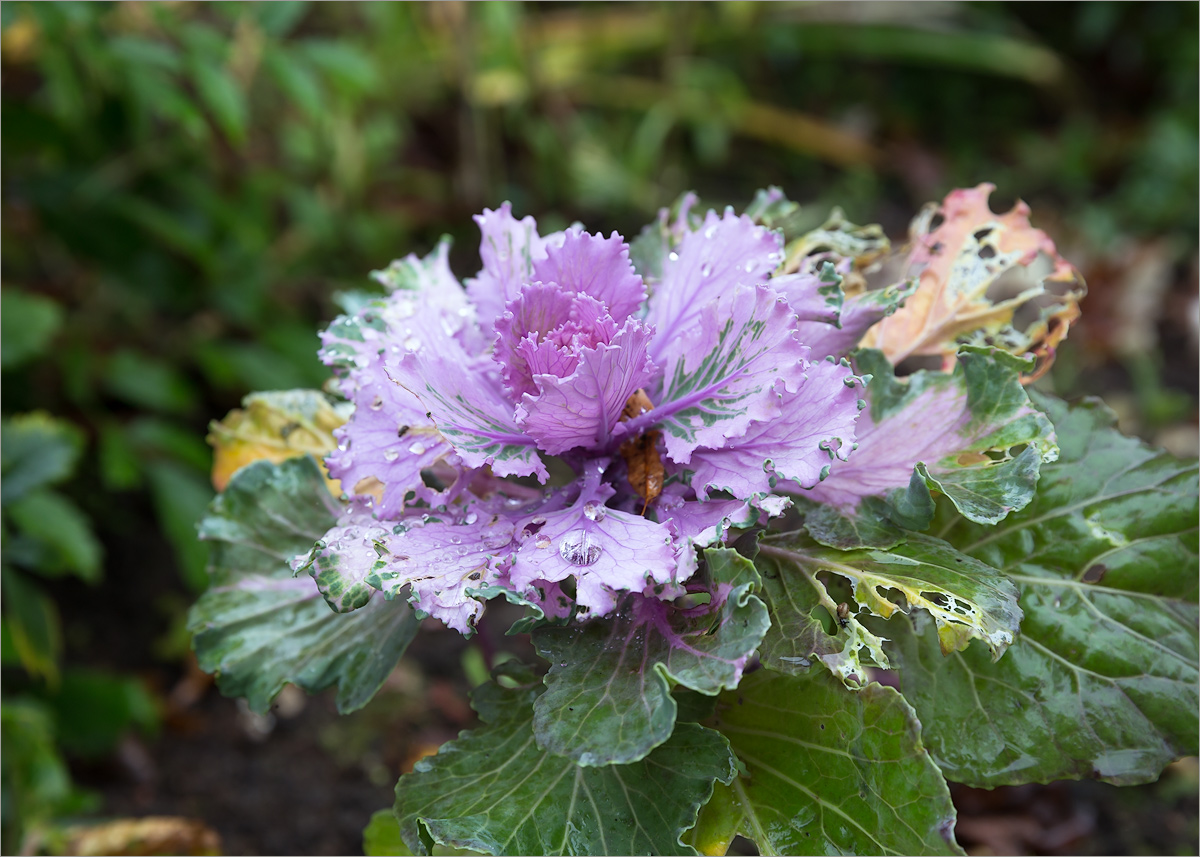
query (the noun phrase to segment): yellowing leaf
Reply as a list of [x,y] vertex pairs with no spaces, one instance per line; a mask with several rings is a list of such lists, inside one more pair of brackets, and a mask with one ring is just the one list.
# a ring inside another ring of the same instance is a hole
[[984,183],[975,188],[952,191],[940,205],[930,204],[914,221],[910,231],[912,246],[906,265],[906,276],[919,277],[919,288],[896,313],[873,326],[861,344],[881,349],[894,365],[911,356],[941,356],[946,370],[953,365],[959,344],[993,345],[1018,355],[1033,354],[1039,361],[1026,383],[1041,376],[1052,364],[1056,349],[1080,313],[1079,302],[1087,291],[1079,274],[1059,253],[1045,233],[1029,225],[1029,208],[1023,201],[1001,216],[989,209],[988,197],[995,186]]
[[[214,488],[223,492],[233,473],[246,465],[262,459],[276,463],[310,453],[320,460],[337,446],[332,431],[347,421],[351,407],[348,403],[335,403],[322,393],[311,390],[292,390],[250,394],[243,401],[243,409],[232,410],[224,420],[211,423],[208,441],[215,451],[212,478]],[[343,494],[340,483],[326,475],[327,486],[336,497]]]

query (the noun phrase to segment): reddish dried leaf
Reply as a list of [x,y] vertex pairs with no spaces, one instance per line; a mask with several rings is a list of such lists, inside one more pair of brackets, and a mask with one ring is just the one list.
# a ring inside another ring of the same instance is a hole
[[[996,216],[987,205],[993,185],[983,184],[975,188],[952,191],[941,205],[929,205],[914,222],[911,230],[912,248],[907,261],[907,275],[919,277],[919,287],[900,310],[879,322],[864,338],[862,345],[882,349],[893,364],[912,356],[942,356],[945,369],[952,367],[959,344],[994,345],[1015,354],[1033,356],[1039,361],[1030,381],[1044,373],[1053,361],[1056,349],[1080,313],[1078,304],[1086,292],[1081,276],[1059,253],[1045,233],[1029,225],[1030,207],[1020,201],[1006,214]],[[1021,308],[1034,317],[1017,325],[1014,315]]]

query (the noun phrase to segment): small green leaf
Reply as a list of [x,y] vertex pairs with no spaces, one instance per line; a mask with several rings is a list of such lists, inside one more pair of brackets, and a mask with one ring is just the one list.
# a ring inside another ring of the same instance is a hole
[[735,831],[753,840],[762,854],[962,854],[953,837],[956,814],[945,781],[921,743],[920,725],[912,709],[896,690],[872,683],[859,691],[849,691],[831,676],[818,674],[800,679],[762,670],[746,678],[737,689],[721,695],[717,715],[708,723],[727,737],[747,772],[719,791],[701,813],[696,832],[710,846],[730,839]]
[[677,705],[670,691],[675,683],[710,696],[737,685],[747,660],[768,630],[766,606],[752,593],[761,585],[752,563],[732,550],[706,550],[713,587],[712,601],[707,605],[685,609],[637,594],[626,600],[615,616],[562,626],[546,625],[534,631],[533,642],[540,655],[551,662],[544,693],[535,704],[534,731],[540,746],[587,766],[625,764],[641,759],[669,738],[675,726]]
[[113,675],[94,670],[69,669],[64,672],[61,686],[47,699],[55,719],[57,737],[62,747],[72,753],[88,756],[99,756],[111,752],[123,735],[134,726],[144,733],[152,733],[158,728],[159,716],[154,698],[142,683],[134,678]]
[[[818,660],[851,684],[860,684],[865,675],[858,653],[865,648],[877,666],[888,668],[887,655],[879,650],[882,638],[861,624],[860,616],[889,617],[921,607],[935,618],[943,652],[964,649],[972,639],[981,639],[997,659],[1012,641],[1021,621],[1016,587],[994,569],[943,542],[920,534],[910,534],[904,542],[887,550],[842,551],[818,546],[800,532],[770,536],[761,541],[757,561],[764,579],[773,622],[763,645],[764,663],[783,672],[803,671],[809,660]],[[838,602],[818,575],[826,573],[839,576],[851,584],[845,598]],[[820,607],[836,622],[833,635],[827,633],[816,611]]]
[[1152,781],[1172,759],[1197,752],[1200,643],[1197,639],[1198,535],[1197,466],[1118,434],[1108,411],[1094,401],[1075,408],[1042,396],[1036,402],[1054,421],[1062,448],[1060,461],[1043,467],[1038,495],[1030,505],[995,527],[980,527],[944,507],[934,527],[962,551],[1007,573],[1019,585],[1025,617],[1019,637],[1002,660],[993,664],[975,647],[944,658],[921,622],[915,630],[888,626],[897,643],[891,651],[906,695],[920,715],[931,752],[950,779],[984,787],[1090,776],[1121,784]]
[[125,349],[114,353],[107,363],[104,374],[105,385],[110,393],[126,402],[152,411],[175,414],[188,413],[198,400],[198,394],[193,385],[175,368],[169,363],[146,354]]
[[0,294],[0,368],[9,369],[44,353],[62,324],[63,312],[58,303],[46,297],[5,288]]
[[200,525],[201,537],[213,542],[210,569],[212,585],[192,609],[188,620],[201,668],[217,674],[218,687],[228,695],[245,696],[253,709],[264,712],[286,683],[291,682],[312,693],[337,684],[339,711],[353,711],[368,702],[394,667],[420,624],[407,604],[376,597],[367,606],[351,614],[337,614],[328,607],[310,577],[293,577],[289,560],[305,552],[335,523],[339,505],[328,492],[318,463],[308,456],[277,464],[260,461],[239,470]]
[[208,58],[198,60],[191,65],[192,79],[202,100],[213,116],[217,125],[233,144],[240,144],[245,141],[248,110],[245,96],[238,82],[228,70]]
[[533,700],[542,691],[535,677],[525,676],[526,684],[510,689],[491,682],[473,691],[472,702],[485,724],[443,746],[437,755],[418,761],[413,773],[402,777],[396,786],[396,813],[404,842],[416,854],[429,854],[435,843],[496,854],[695,854],[693,849],[680,843],[680,835],[694,824],[700,807],[709,799],[715,782],[729,783],[737,771],[726,741],[716,732],[692,723],[679,724],[671,738],[638,763],[597,768],[580,766],[538,748],[533,733]]
[[196,592],[203,589],[207,581],[205,569],[209,556],[209,547],[195,538],[196,527],[213,497],[213,492],[206,479],[199,473],[170,461],[153,461],[147,465],[146,470],[159,526],[174,548],[184,581]]
[[363,853],[368,857],[411,857],[415,853],[405,845],[401,836],[399,823],[393,810],[389,808],[379,810],[372,814],[371,818],[363,832]]
[[53,576],[63,573],[73,573],[86,582],[94,583],[101,578],[102,546],[92,531],[89,520],[77,506],[65,497],[51,490],[39,489],[27,494],[8,508],[12,519],[23,535],[32,538],[41,544],[43,561],[34,570],[44,575]]
[[0,501],[6,506],[38,487],[59,482],[71,475],[83,446],[82,432],[72,424],[39,411],[6,419],[0,422]]
[[5,564],[1,569],[5,626],[20,662],[31,675],[42,678],[53,685],[59,681],[58,661],[62,648],[62,639],[58,614],[55,604],[34,584]]

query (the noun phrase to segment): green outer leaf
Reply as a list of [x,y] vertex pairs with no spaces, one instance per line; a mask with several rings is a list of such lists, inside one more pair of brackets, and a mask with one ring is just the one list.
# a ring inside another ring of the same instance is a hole
[[1055,423],[1062,446],[1060,461],[1043,468],[1038,496],[1029,506],[996,527],[983,528],[943,509],[940,533],[965,552],[1008,573],[1019,586],[1025,617],[1021,633],[1005,658],[993,665],[974,647],[943,659],[927,634],[897,631],[894,655],[905,694],[919,712],[931,752],[951,779],[985,787],[1088,776],[1123,784],[1151,781],[1174,757],[1197,753],[1198,617],[1197,467],[1117,433],[1110,413],[1095,401],[1071,409],[1056,400],[1040,397],[1037,401]]
[[752,563],[732,550],[716,549],[705,552],[716,593],[711,606],[684,611],[634,594],[614,616],[566,626],[542,626],[532,636],[537,652],[552,663],[545,680],[547,690],[535,703],[534,731],[540,746],[586,766],[625,764],[641,759],[670,737],[675,726],[677,706],[670,689],[676,683],[710,696],[737,685],[746,661],[768,630],[767,607],[752,593],[762,585]]
[[33,570],[45,576],[55,576],[63,572],[73,573],[86,582],[93,583],[98,581],[102,574],[101,563],[103,552],[102,546],[92,531],[89,520],[73,502],[55,491],[40,489],[28,493],[8,508],[13,520],[23,534],[37,540],[45,549],[44,557],[48,560]]
[[277,464],[262,460],[239,470],[200,525],[201,537],[214,541],[210,571],[213,584],[189,613],[189,628],[195,635],[193,642],[201,668],[215,673],[223,694],[245,696],[253,709],[264,712],[285,684],[291,682],[312,693],[337,684],[337,708],[344,713],[365,705],[379,688],[415,634],[420,623],[408,605],[379,598],[353,614],[337,614],[328,607],[310,577],[294,578],[288,563],[293,556],[305,552],[335,522],[337,505],[328,492],[318,463],[308,456]]
[[747,772],[714,799],[712,815],[706,806],[696,827],[710,843],[732,838],[729,824],[736,818],[738,832],[754,840],[761,854],[961,854],[952,836],[956,814],[945,781],[921,743],[921,727],[908,703],[893,689],[872,683],[859,691],[849,691],[831,676],[789,677],[765,670],[746,677],[737,689],[723,694],[711,726],[727,737]]
[[[758,559],[772,613],[772,627],[763,643],[763,662],[785,673],[808,667],[808,659],[818,659],[852,685],[860,683],[864,674],[857,653],[865,647],[877,666],[889,667],[887,656],[879,651],[882,638],[860,624],[859,614],[888,618],[919,606],[935,618],[943,651],[956,651],[966,647],[972,638],[983,640],[997,659],[1012,641],[1021,621],[1016,587],[994,569],[939,540],[911,533],[905,542],[888,550],[842,551],[821,547],[799,532],[771,536],[760,541]],[[828,634],[815,611],[819,605],[831,617],[837,613],[838,604],[817,576],[825,571],[849,580],[852,596],[844,599],[849,612],[834,636]],[[890,589],[904,597],[901,603],[889,599]]]
[[890,665],[883,649],[883,639],[870,631],[860,622],[857,613],[849,613],[843,626],[835,622],[838,600],[815,575],[791,561],[760,553],[755,562],[763,579],[763,594],[768,607],[771,625],[760,646],[761,662],[770,669],[789,674],[804,675],[818,662],[851,687],[861,686],[866,680],[868,663],[885,668]]
[[698,810],[711,797],[714,781],[729,783],[737,772],[726,740],[720,734],[693,723],[679,724],[671,738],[639,763],[601,768],[582,767],[538,748],[532,732],[533,700],[542,690],[530,675],[528,684],[510,690],[491,682],[474,691],[472,702],[486,723],[481,728],[461,733],[458,739],[443,746],[437,755],[418,762],[413,773],[400,778],[396,788],[396,812],[405,844],[417,854],[429,854],[434,843],[498,854],[695,854],[678,839],[695,822]]
[[61,326],[63,317],[62,308],[58,303],[44,296],[13,289],[3,289],[0,293],[0,367],[8,370],[44,353]]

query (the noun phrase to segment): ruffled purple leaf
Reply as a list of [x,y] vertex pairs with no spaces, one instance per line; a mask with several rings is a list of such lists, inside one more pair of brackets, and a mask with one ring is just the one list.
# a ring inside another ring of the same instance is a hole
[[342,481],[343,490],[349,495],[375,498],[377,516],[390,517],[403,513],[407,498],[436,501],[436,492],[426,486],[421,474],[453,451],[427,417],[425,409],[415,396],[387,377],[380,360],[376,359],[368,370],[360,373],[360,384],[353,397],[355,408],[349,421],[334,432],[340,446],[325,459],[331,475]]
[[752,422],[745,434],[731,439],[720,449],[696,449],[688,466],[695,471],[691,483],[701,500],[713,489],[727,491],[735,497],[746,500],[765,496],[773,491],[777,482],[790,482],[804,488],[811,488],[827,475],[835,458],[846,460],[854,446],[855,428],[861,409],[862,383],[847,363],[822,360],[805,366],[805,379],[796,392],[784,392],[779,416],[773,420]]
[[674,482],[655,501],[655,513],[658,520],[671,525],[680,537],[688,540],[697,547],[706,547],[723,543],[731,529],[753,526],[763,519],[780,515],[792,502],[784,497],[768,496],[754,503],[745,500],[695,499],[691,489]]
[[660,426],[664,432],[667,455],[672,461],[687,464],[693,451],[700,447],[718,449],[745,432],[752,422],[775,419],[780,413],[783,393],[797,393],[804,381],[804,359],[809,351],[797,341],[793,331],[794,315],[785,300],[770,288],[740,286],[703,307],[688,330],[674,340],[664,365],[664,379],[653,410],[622,424],[631,437],[650,426]]
[[781,240],[777,234],[746,217],[727,212],[722,218],[710,210],[700,228],[684,235],[677,250],[669,253],[664,263],[661,281],[654,290],[646,322],[656,328],[657,337],[650,354],[657,364],[664,365],[678,337],[701,323],[701,312],[709,303],[729,294],[740,284],[753,285],[765,282],[782,258]]
[[496,210],[485,209],[483,213],[474,217],[481,230],[480,254],[483,266],[476,278],[467,281],[467,293],[477,312],[480,323],[487,328],[502,314],[507,303],[516,297],[524,284],[532,282],[533,263],[546,257],[547,246],[562,242],[563,233],[545,237],[539,236],[535,219],[527,216],[518,221],[512,215],[510,202],[505,202]]
[[517,411],[517,419],[523,430],[536,440],[541,449],[553,455],[578,447],[601,448],[608,442],[630,396],[648,383],[654,369],[646,352],[652,335],[640,322],[630,318],[608,343],[601,342],[592,347],[578,348],[574,353],[577,363],[570,375],[535,374],[536,395],[525,394]]
[[797,332],[801,341],[810,346],[814,356],[834,356],[839,358],[848,355],[858,344],[868,330],[879,321],[895,312],[916,289],[917,280],[909,280],[881,289],[861,293],[845,299],[836,324],[825,323],[820,320],[802,320],[797,326]]
[[620,592],[642,592],[645,588],[666,587],[688,578],[695,570],[693,550],[685,541],[677,540],[669,527],[604,505],[615,493],[611,485],[599,484],[595,468],[579,496],[568,508],[550,512],[538,512],[519,520],[516,531],[520,541],[509,576],[514,586],[523,591],[538,581],[555,583],[575,577],[577,604],[594,615],[606,615],[615,609]]
[[544,482],[549,475],[532,441],[516,424],[512,407],[502,395],[500,380],[481,370],[446,360],[439,356],[409,355],[390,371],[395,379],[418,397],[437,429],[468,467],[491,466],[497,476],[537,475]]
[[330,605],[344,612],[367,604],[372,590],[380,590],[389,601],[407,587],[411,589],[408,599],[419,612],[435,617],[461,633],[470,634],[484,606],[469,592],[501,581],[502,567],[512,551],[513,521],[500,515],[474,511],[467,507],[390,522],[378,522],[363,508],[352,508],[309,554],[295,562],[297,569],[311,573]]
[[601,302],[618,325],[637,312],[646,297],[646,290],[641,277],[634,270],[629,258],[629,248],[615,231],[609,238],[579,231],[565,233],[561,246],[548,248],[545,258],[534,261],[532,268],[532,281],[557,284],[561,290],[587,295]]

